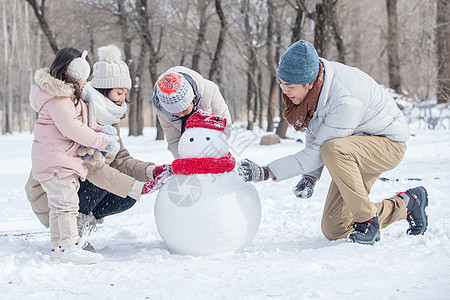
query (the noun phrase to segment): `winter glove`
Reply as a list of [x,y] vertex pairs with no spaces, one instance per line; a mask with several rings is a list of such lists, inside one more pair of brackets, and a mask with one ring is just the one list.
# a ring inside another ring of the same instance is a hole
[[269,177],[269,171],[267,167],[265,166],[260,167],[260,166],[253,162],[247,159],[242,159],[244,160],[239,161],[237,170],[239,174],[245,182],[251,181],[256,182],[264,181],[268,179]]
[[102,132],[100,132],[101,136],[102,136],[102,140],[99,146],[95,147],[100,151],[106,156],[112,154],[114,155],[117,154],[120,148],[120,144],[118,142],[119,136],[115,135],[106,134]]
[[111,135],[117,135],[117,129],[110,125],[105,125],[103,126],[104,127],[98,126],[102,128],[100,130],[96,130],[98,129],[98,127],[94,130],[98,131]]
[[141,192],[142,195],[152,193],[160,189],[166,180],[172,175],[173,175],[171,168],[170,169],[170,173],[168,169],[160,173],[155,179],[148,182],[144,184],[144,185]]
[[299,182],[293,189],[294,194],[299,198],[308,198],[312,196],[317,179],[316,177],[309,175],[303,175],[302,179]]
[[[109,154],[108,152],[101,152],[98,150],[94,148],[90,147],[80,146],[77,150],[77,154],[82,157],[83,160],[87,160],[91,159],[91,157],[94,162],[102,161],[103,163],[105,156]],[[117,131],[113,126],[109,125],[102,126],[98,125],[94,130],[97,132],[102,132],[111,135],[117,135]]]
[[170,175],[173,175],[172,167],[170,164],[156,165],[152,164],[147,167],[145,171],[147,177],[149,181],[156,178],[157,176],[166,171],[169,172]]

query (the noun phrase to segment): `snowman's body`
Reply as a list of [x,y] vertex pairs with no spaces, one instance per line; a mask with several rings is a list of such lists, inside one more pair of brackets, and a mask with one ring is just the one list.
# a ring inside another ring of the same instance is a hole
[[[226,172],[184,175],[180,174],[173,175],[163,186],[158,194],[155,205],[155,220],[159,232],[169,249],[174,253],[180,254],[203,255],[240,250],[251,241],[259,228],[261,217],[261,206],[258,193],[252,184],[243,182],[235,170]],[[205,128],[190,128],[185,131],[179,142],[179,148],[180,158],[200,158],[196,161],[201,165],[202,157],[217,158],[217,165],[228,153],[228,146],[223,132],[217,130]],[[174,172],[176,161],[173,162]]]

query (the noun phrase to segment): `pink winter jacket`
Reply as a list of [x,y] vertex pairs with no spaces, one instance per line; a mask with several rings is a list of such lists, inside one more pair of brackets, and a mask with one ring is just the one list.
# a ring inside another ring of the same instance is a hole
[[42,69],[37,71],[34,78],[36,83],[31,89],[29,97],[31,106],[39,115],[34,127],[34,139],[32,147],[32,174],[35,179],[39,181],[51,180],[55,175],[59,178],[63,178],[75,173],[84,181],[87,174],[87,169],[84,165],[81,157],[77,155],[76,151],[80,144],[86,146],[92,145],[100,133],[95,132],[82,122],[82,111],[87,112],[86,104],[82,101],[78,101],[75,105],[74,94],[74,86],[51,76],[48,69]]

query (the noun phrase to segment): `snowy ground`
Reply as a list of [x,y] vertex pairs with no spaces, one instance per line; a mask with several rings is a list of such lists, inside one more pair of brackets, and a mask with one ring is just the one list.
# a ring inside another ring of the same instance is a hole
[[[290,192],[298,178],[279,183],[267,182],[256,184],[262,202],[262,219],[259,231],[251,244],[241,252],[201,257],[173,255],[167,249],[156,228],[153,211],[156,195],[147,195],[131,209],[119,215],[108,217],[98,231],[91,234],[89,240],[106,259],[98,265],[79,265],[54,263],[49,260],[49,233],[38,221],[32,212],[23,190],[30,167],[30,151],[32,139],[31,134],[16,134],[0,137],[0,299],[323,299],[450,299],[450,183],[450,130],[412,130],[413,135],[409,141],[406,157],[397,168],[384,174],[388,181],[377,180],[370,195],[375,202],[411,187],[422,185],[428,189],[430,204],[428,208],[429,226],[425,236],[406,236],[407,221],[399,221],[381,231],[381,241],[372,246],[352,244],[342,241],[329,242],[323,237],[320,230],[321,213],[330,178],[326,172],[317,186],[313,197],[305,200],[298,199]],[[240,137],[246,135],[246,139],[235,139],[230,143],[239,158],[247,157],[262,164],[284,155],[293,153],[304,146],[294,139],[303,138],[303,134],[289,131],[288,135],[294,138],[273,146],[260,146],[251,133],[240,133]],[[125,145],[135,157],[160,163],[167,163],[172,160],[164,141],[156,141],[154,128],[146,128],[143,137],[127,137],[126,128],[122,133]]]

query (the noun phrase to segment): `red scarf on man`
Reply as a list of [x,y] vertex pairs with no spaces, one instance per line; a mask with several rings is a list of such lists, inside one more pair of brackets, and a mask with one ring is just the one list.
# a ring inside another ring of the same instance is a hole
[[286,107],[283,113],[283,116],[290,125],[297,131],[307,127],[317,107],[318,99],[324,83],[324,68],[323,64],[319,60],[319,73],[312,89],[308,93],[303,101],[298,105],[293,104],[291,100],[283,93],[282,98],[286,106]]

